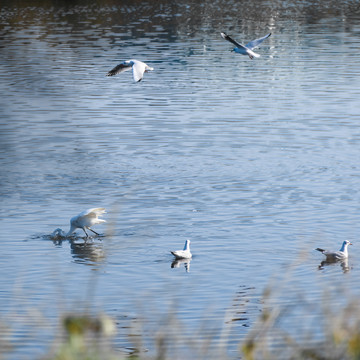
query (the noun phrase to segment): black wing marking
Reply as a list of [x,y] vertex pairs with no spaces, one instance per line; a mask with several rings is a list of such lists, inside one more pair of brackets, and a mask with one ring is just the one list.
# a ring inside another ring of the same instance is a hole
[[221,33],[221,36],[226,40],[230,42],[235,45],[235,46],[240,48],[244,48],[245,47],[233,39],[228,35],[225,33]]
[[106,76],[113,76],[117,74],[121,73],[128,70],[132,67],[132,64],[126,63],[125,62],[118,65],[108,72]]

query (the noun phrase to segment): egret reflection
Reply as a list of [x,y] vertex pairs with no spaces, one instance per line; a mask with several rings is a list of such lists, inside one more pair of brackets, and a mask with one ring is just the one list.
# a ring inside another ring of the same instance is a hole
[[59,228],[49,235],[43,237],[51,240],[55,246],[62,246],[64,242],[70,244],[70,248],[71,254],[75,262],[84,264],[93,265],[102,263],[106,257],[106,255],[101,242],[95,240],[94,237],[86,237],[78,236],[74,235],[70,237],[66,236],[66,233],[61,229]]
[[81,241],[84,243],[88,243],[97,238],[105,237],[105,235],[99,234],[98,234],[91,236],[81,236],[75,233],[70,235],[69,235],[60,228],[56,228],[50,235],[44,235],[43,238],[52,240],[55,245],[61,245],[63,241],[68,240],[71,242],[77,241]]
[[103,248],[103,244],[99,243],[83,241],[83,242],[70,241],[71,253],[73,257],[75,262],[90,265],[100,264],[104,262],[106,256],[105,252]]

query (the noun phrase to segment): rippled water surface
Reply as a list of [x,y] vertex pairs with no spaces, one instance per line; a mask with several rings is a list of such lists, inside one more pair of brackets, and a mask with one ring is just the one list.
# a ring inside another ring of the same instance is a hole
[[[0,117],[0,194],[1,198],[0,219],[1,236],[0,251],[0,317],[11,326],[12,349],[9,358],[35,358],[46,352],[53,338],[59,314],[86,310],[103,311],[115,319],[119,328],[115,342],[120,350],[128,345],[125,334],[128,322],[146,313],[155,329],[160,318],[175,308],[178,316],[188,330],[199,329],[204,318],[220,328],[226,323],[226,310],[231,309],[230,355],[236,354],[236,345],[245,335],[261,311],[261,292],[273,279],[291,272],[293,291],[280,295],[279,302],[293,301],[293,294],[301,293],[312,302],[321,301],[323,288],[341,283],[350,289],[359,290],[359,278],[360,154],[359,102],[360,96],[360,11],[357,2],[227,1],[191,2],[106,0],[95,2],[20,2],[0,6]],[[75,241],[53,241],[50,235],[57,227],[67,231],[71,217],[88,208],[101,206],[107,209],[107,225],[94,228],[105,236],[90,239],[85,245],[80,230]],[[312,250],[318,246],[337,249],[345,238],[353,242],[347,272],[339,264],[318,269],[322,255]],[[131,71],[110,78],[104,75],[121,61],[130,58],[142,60],[155,69],[139,83],[133,83]],[[273,32],[257,51],[262,57],[253,60],[230,51],[233,46],[220,37],[223,30],[242,43]],[[182,248],[186,239],[191,239],[193,258],[189,264],[172,267],[173,258],[169,251]]]

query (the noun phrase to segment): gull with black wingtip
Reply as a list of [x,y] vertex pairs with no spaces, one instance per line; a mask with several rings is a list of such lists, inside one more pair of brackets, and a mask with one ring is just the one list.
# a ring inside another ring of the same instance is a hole
[[346,240],[344,240],[342,245],[339,251],[329,251],[324,249],[318,248],[314,249],[320,252],[326,256],[326,261],[334,262],[334,261],[347,259],[348,257],[348,246],[353,244],[350,241]]
[[133,78],[135,82],[139,82],[143,79],[144,73],[150,71],[154,70],[154,69],[143,62],[138,60],[133,59],[131,60],[127,60],[121,63],[108,72],[106,76],[113,76],[118,74],[129,70],[132,69],[133,73]]
[[260,57],[260,55],[251,50],[257,47],[266,39],[271,36],[271,33],[268,34],[261,38],[253,40],[245,45],[240,44],[225,33],[221,33],[221,36],[226,40],[230,42],[236,46],[233,50],[235,52],[244,55],[248,55],[251,60],[255,57]]

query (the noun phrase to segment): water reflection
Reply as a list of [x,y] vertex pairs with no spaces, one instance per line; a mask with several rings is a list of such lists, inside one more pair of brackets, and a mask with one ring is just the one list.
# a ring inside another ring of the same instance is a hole
[[242,326],[246,327],[248,326],[249,316],[248,318],[249,309],[251,302],[253,300],[253,296],[251,294],[255,289],[254,287],[240,286],[241,289],[237,291],[235,296],[233,300],[233,311],[230,322],[235,322],[239,321],[242,322]]
[[57,228],[49,235],[44,235],[43,238],[46,239],[50,239],[54,241],[55,242],[60,242],[60,243],[65,240],[69,240],[73,241],[81,239],[85,242],[90,241],[91,241],[96,238],[106,237],[104,235],[96,233],[92,236],[81,236],[75,233],[76,234],[66,235],[68,234],[61,229],[62,228]]
[[186,271],[187,272],[191,271],[190,270],[190,265],[191,259],[175,259],[171,264],[171,268],[179,268],[183,263]]
[[[68,33],[74,34],[78,41],[84,41],[84,34],[98,46],[102,43],[101,38],[93,35],[94,30],[109,37],[113,46],[117,41],[119,32],[128,42],[128,39],[139,39],[136,45],[143,45],[141,37],[158,32],[162,39],[172,40],[180,34],[193,36],[200,29],[210,31],[220,23],[232,26],[243,27],[251,32],[258,27],[260,22],[271,24],[284,18],[298,17],[302,22],[313,23],[327,17],[342,16],[344,22],[355,22],[354,16],[359,10],[357,2],[329,0],[325,2],[296,2],[287,0],[279,2],[259,1],[237,1],[209,0],[200,2],[193,0],[175,2],[164,0],[150,2],[141,0],[133,1],[127,0],[123,1],[113,0],[91,1],[85,6],[79,1],[67,2],[69,1],[57,1],[57,11],[53,11],[54,2],[43,0],[39,6],[29,7],[27,0],[21,0],[14,2],[9,2],[4,9],[4,17],[10,24],[24,27],[32,22],[37,23],[36,34],[39,38],[52,41],[59,31],[55,25],[60,24],[70,27]],[[231,21],[234,15],[243,12],[246,8],[246,17],[237,18]],[[7,35],[11,34],[4,20],[3,22]],[[38,26],[44,26],[44,32],[39,31]],[[89,33],[81,34],[78,30],[84,31]]]
[[51,239],[54,243],[56,245],[61,245],[63,240],[67,239],[66,238],[66,235],[64,231],[60,228],[56,228],[50,235],[51,236],[44,236],[45,240],[47,238]]
[[324,270],[326,266],[331,266],[340,265],[343,271],[343,273],[348,273],[350,270],[348,259],[344,259],[342,260],[323,260],[318,267],[319,270]]
[[85,241],[80,243],[74,241],[70,241],[71,253],[73,257],[75,262],[90,265],[98,265],[104,262],[106,258],[105,252],[103,248],[103,244]]
[[64,241],[70,243],[71,254],[75,260],[75,262],[90,265],[97,265],[101,264],[105,260],[106,256],[101,242],[95,242],[96,238],[102,237],[100,236],[88,237],[83,237],[74,235],[70,237],[66,237],[64,232],[61,228],[57,228],[54,232],[49,235],[43,236],[44,239],[50,239],[55,246],[62,246]]

